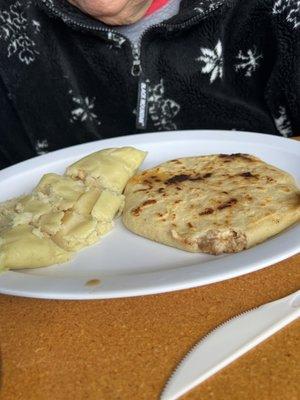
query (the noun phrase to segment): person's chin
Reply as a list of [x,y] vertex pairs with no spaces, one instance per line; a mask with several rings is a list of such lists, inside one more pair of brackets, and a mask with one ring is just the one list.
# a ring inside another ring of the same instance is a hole
[[107,17],[101,16],[95,18],[107,25],[113,26],[117,26],[130,25],[135,23],[141,20],[145,15],[147,11],[146,9],[144,12],[139,14],[140,15],[124,16]]
[[81,11],[107,25],[115,26],[130,25],[135,23],[142,19],[145,15],[153,0],[145,0],[142,4],[138,4],[135,8],[128,10],[124,10],[114,15],[111,13],[107,15],[99,13],[97,13],[97,8],[93,7],[82,7],[81,1],[71,0],[67,1],[81,10]]
[[130,25],[135,23],[142,19],[144,15],[143,15],[139,17],[130,17],[126,18],[118,17],[112,18],[114,17],[108,17],[106,18],[102,16],[101,17],[97,17],[95,18],[107,25],[113,26],[117,26]]
[[143,18],[147,12],[148,9],[152,2],[152,0],[148,0],[145,4],[133,13],[131,14],[122,13],[118,15],[114,16],[105,16],[103,15],[99,16],[94,17],[107,25],[116,26],[129,25],[133,24],[137,22]]

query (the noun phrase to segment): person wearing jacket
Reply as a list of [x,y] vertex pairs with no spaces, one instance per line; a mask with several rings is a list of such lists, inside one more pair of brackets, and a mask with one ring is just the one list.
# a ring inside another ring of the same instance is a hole
[[89,141],[136,133],[155,131],[192,129],[212,129],[252,131],[289,137],[300,133],[300,4],[297,0],[79,0],[0,0],[0,169],[45,152]]

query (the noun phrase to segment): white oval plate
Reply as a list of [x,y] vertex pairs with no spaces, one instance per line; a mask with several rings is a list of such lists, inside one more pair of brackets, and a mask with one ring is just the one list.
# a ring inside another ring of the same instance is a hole
[[[0,275],[0,293],[30,297],[54,299],[100,299],[146,295],[185,289],[217,282],[255,271],[294,255],[300,251],[300,224],[295,225],[282,233],[253,248],[237,254],[220,256],[216,257],[202,254],[193,254],[155,243],[127,231],[118,219],[115,229],[98,244],[82,251],[69,263],[45,268],[5,272]],[[250,153],[292,174],[300,183],[300,142],[270,135],[231,131],[179,131],[175,132],[163,132],[122,137],[94,142],[64,149],[23,162],[0,172],[0,202],[31,191],[43,174],[50,172],[63,173],[66,166],[89,153],[105,148],[131,145],[150,152],[142,168],[148,168],[165,161],[179,157],[221,153]],[[92,286],[86,283],[92,280],[96,280]]]

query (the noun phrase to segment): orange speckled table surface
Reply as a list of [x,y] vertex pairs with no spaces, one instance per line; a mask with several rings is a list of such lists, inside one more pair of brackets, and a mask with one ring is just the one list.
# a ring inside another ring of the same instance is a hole
[[[1,371],[2,381],[1,400],[118,400],[147,400],[158,399],[159,393],[174,367],[193,344],[218,325],[231,317],[248,309],[287,295],[300,288],[300,254],[276,265],[251,274],[208,286],[172,293],[135,298],[88,301],[65,301],[45,300],[0,296],[0,309]],[[188,394],[184,399],[243,400],[300,400],[300,377],[300,320],[282,330]]]
[[[0,295],[1,400],[147,400],[158,399],[160,391],[175,366],[195,342],[221,323],[241,312],[287,295],[300,288],[300,254],[280,263],[250,274],[226,281],[198,288],[171,293],[135,298],[87,301],[61,301],[22,298]],[[183,397],[186,400],[300,400],[300,320],[288,326]]]

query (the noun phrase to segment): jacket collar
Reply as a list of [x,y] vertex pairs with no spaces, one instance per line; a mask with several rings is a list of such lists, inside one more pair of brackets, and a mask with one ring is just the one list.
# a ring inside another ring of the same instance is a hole
[[[108,38],[107,32],[113,31],[113,27],[107,25],[83,13],[77,8],[73,6],[66,0],[35,0],[38,6],[44,10],[49,16],[59,19],[74,29],[85,31],[93,31],[99,35]],[[206,16],[219,8],[226,3],[227,0],[182,0],[181,3],[179,13],[163,24],[166,25],[180,28],[180,24],[184,24],[188,21]]]

